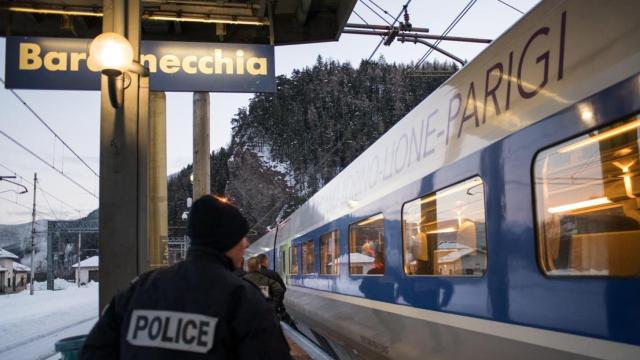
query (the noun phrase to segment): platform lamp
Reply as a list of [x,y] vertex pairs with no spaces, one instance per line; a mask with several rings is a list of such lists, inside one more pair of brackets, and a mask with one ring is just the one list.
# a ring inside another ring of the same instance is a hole
[[149,76],[149,70],[137,61],[133,59],[133,48],[127,39],[118,33],[110,32],[99,34],[90,44],[88,62],[91,68],[98,69],[103,74],[108,77],[108,92],[111,105],[116,109],[121,107],[124,98],[125,80],[129,72],[145,77]]

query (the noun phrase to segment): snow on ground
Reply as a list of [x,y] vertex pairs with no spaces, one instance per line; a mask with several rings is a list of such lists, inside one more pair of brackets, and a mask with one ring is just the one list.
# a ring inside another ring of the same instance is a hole
[[[77,284],[75,283],[70,282],[66,280],[58,278],[57,277],[54,281],[54,290],[63,290],[69,287],[77,287]],[[47,290],[47,285],[46,281],[44,282],[35,282],[34,285],[34,290],[36,291]],[[97,284],[94,285],[97,286]],[[28,291],[28,286],[27,289]]]
[[[45,359],[55,354],[54,343],[63,338],[76,335],[87,334],[97,319],[99,313],[98,304],[98,284],[93,282],[84,287],[79,288],[73,283],[68,283],[64,280],[56,279],[56,288],[63,289],[57,291],[37,290],[30,297],[28,288],[19,293],[0,296],[0,309],[4,309],[0,315],[0,359]],[[35,283],[34,289],[46,289],[46,285]]]

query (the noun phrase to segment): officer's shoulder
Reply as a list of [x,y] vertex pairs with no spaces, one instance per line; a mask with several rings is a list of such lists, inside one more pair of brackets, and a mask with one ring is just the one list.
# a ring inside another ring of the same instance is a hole
[[164,274],[165,276],[174,271],[174,266],[160,268],[148,270],[140,274],[131,280],[130,285],[133,287],[137,286],[141,286],[141,285],[149,282],[156,278],[160,277]]
[[141,282],[143,282],[154,275],[159,269],[152,269],[154,270],[149,270],[142,273],[137,276],[130,281],[130,285],[135,285]]

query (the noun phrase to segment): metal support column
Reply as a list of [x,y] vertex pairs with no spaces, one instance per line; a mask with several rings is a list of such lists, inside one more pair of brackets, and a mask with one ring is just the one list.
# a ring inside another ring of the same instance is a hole
[[195,92],[193,98],[193,177],[193,199],[196,200],[202,196],[210,193],[210,128],[209,93],[205,92]]
[[[146,263],[146,252],[148,228],[148,165],[147,160],[148,142],[148,80],[132,73],[125,73],[127,86],[124,92],[123,105],[117,109],[113,108],[109,99],[107,77],[103,75],[101,81],[100,169],[100,207],[99,230],[100,264],[100,309],[104,308],[116,292],[123,289],[143,270]],[[141,0],[103,0],[103,31],[120,33],[128,39],[133,47],[135,59],[139,59]]]
[[[36,201],[37,179],[37,173],[34,174],[33,189],[33,205],[32,218],[31,239],[30,276],[30,295],[34,295],[34,281],[35,267],[34,263],[35,253],[35,237],[36,229],[35,231],[36,221]],[[14,281],[14,289],[15,287],[15,279]]]
[[53,240],[54,234],[48,225],[47,232],[47,290],[54,290],[54,267],[53,260],[54,262],[53,253]]
[[149,165],[150,177],[149,240],[149,249],[148,253],[149,265],[149,269],[153,269],[168,266],[168,218],[167,195],[167,163],[166,140],[166,96],[164,92],[151,92],[150,97],[150,112],[149,123],[150,145],[150,154]]

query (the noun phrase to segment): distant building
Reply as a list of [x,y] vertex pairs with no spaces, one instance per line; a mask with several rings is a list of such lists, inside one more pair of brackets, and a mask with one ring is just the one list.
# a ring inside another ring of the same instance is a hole
[[77,263],[71,266],[75,269],[75,279],[76,283],[85,284],[91,281],[99,282],[99,256],[93,256],[80,262],[80,267]]
[[333,261],[333,264],[338,267],[342,264],[345,263],[349,264],[350,268],[350,273],[357,274],[366,274],[374,265],[374,258],[370,256],[359,253],[355,253],[345,254],[341,255],[341,256]]
[[0,293],[9,293],[22,291],[27,286],[29,273],[30,273],[30,268],[18,262],[19,257],[10,252],[0,248]]
[[438,248],[435,252],[437,259],[437,271],[436,275],[474,275],[481,276],[484,272],[486,264],[486,252],[481,249],[476,249],[468,246],[453,242],[438,243]]

